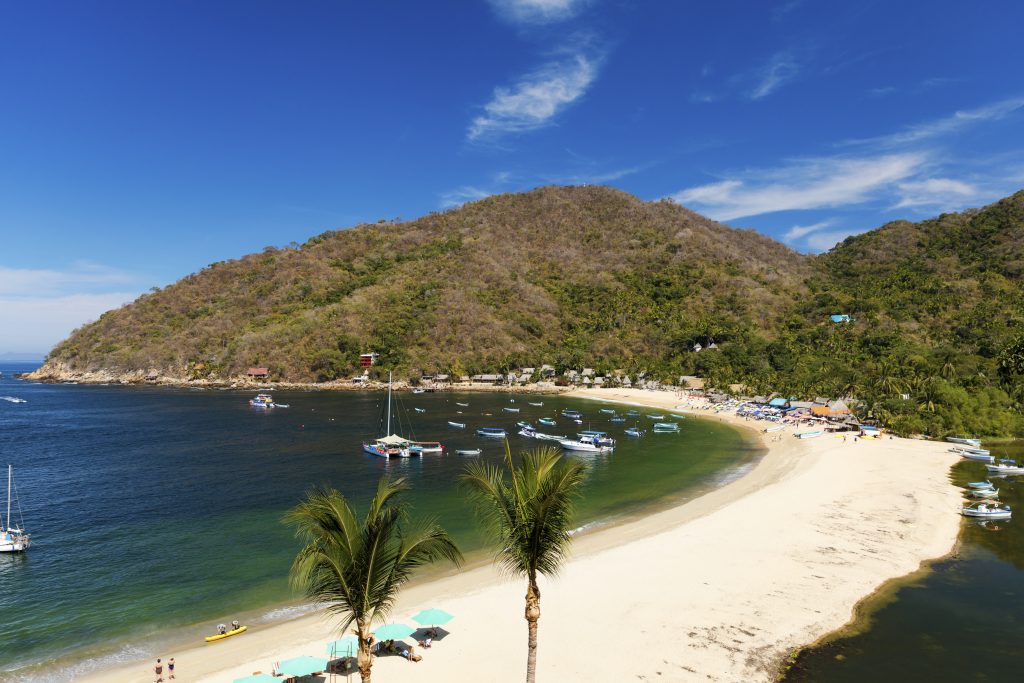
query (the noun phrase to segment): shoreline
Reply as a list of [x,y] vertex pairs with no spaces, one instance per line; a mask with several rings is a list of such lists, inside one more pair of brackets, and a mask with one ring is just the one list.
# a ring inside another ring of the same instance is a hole
[[[796,440],[787,428],[784,440],[765,443],[755,424],[664,392],[618,389],[571,391],[575,397],[648,406],[715,419],[757,434],[768,451],[742,476],[699,497],[658,512],[581,535],[561,576],[544,580],[538,668],[544,678],[610,680],[668,674],[666,680],[774,680],[783,659],[793,649],[814,643],[852,622],[857,607],[886,582],[919,569],[924,561],[947,554],[956,541],[961,523],[954,507],[960,495],[948,480],[949,466],[958,459],[934,442],[903,440],[845,443],[837,439]],[[461,680],[486,673],[493,680],[520,680],[525,636],[520,581],[508,581],[489,564],[414,585],[404,590],[393,617],[400,622],[422,607],[439,606],[457,615],[444,642],[438,642],[415,667],[395,656],[375,659],[375,672],[403,668],[402,677],[414,681]],[[224,681],[272,668],[274,662],[302,654],[320,655],[337,631],[320,615],[306,615],[214,645],[175,652],[182,681]],[[84,681],[150,681],[148,662],[138,662],[86,675]],[[611,632],[619,646],[613,659],[596,654]],[[800,499],[803,514],[794,514],[794,503]],[[658,656],[627,657],[630,651]]]

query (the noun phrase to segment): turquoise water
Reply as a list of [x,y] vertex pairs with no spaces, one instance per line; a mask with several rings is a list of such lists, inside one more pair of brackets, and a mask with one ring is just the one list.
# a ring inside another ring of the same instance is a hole
[[[370,393],[274,392],[275,399],[292,407],[269,411],[250,408],[247,402],[254,392],[84,385],[45,385],[12,380],[8,365],[0,382],[0,395],[23,398],[26,404],[0,400],[0,454],[13,464],[26,523],[34,538],[29,554],[0,557],[0,678],[7,680],[49,680],[163,652],[171,644],[195,641],[219,622],[242,615],[253,626],[302,613],[301,599],[287,588],[287,571],[297,544],[279,519],[312,485],[329,485],[362,502],[384,474],[409,476],[414,489],[408,497],[417,513],[437,515],[471,557],[483,557],[473,515],[456,482],[468,458],[453,455],[456,448],[484,448],[483,459],[501,460],[503,446],[472,434],[476,426],[501,426],[510,430],[513,452],[540,444],[514,435],[516,420],[534,420],[570,407],[584,411],[586,424],[578,426],[558,416],[559,426],[544,430],[565,435],[589,426],[621,436],[624,425],[611,425],[597,402],[548,397],[510,400],[506,394],[404,394],[398,414],[423,440],[441,440],[452,454],[387,461],[361,452],[361,438],[378,434],[383,395]],[[698,494],[749,467],[759,452],[736,431],[714,421],[686,419],[680,434],[649,435],[636,442],[623,437],[614,455],[582,456],[591,465],[579,516],[580,525],[601,523]],[[447,419],[469,423],[465,431],[448,428]],[[502,412],[505,406],[521,408],[519,414]],[[528,400],[544,401],[544,407],[528,406]]]
[[[964,519],[958,552],[908,581],[899,581],[863,606],[864,619],[855,634],[835,638],[802,654],[784,681],[790,682],[851,683],[882,678],[907,683],[943,681],[1019,681],[1024,660],[1024,484],[1024,477],[990,479],[1000,489],[999,498],[1014,510],[1014,520],[984,523]],[[954,466],[951,476],[954,484],[965,487],[967,482],[984,480],[987,474],[983,464],[965,461]],[[999,455],[1024,459],[1024,442],[986,446]]]

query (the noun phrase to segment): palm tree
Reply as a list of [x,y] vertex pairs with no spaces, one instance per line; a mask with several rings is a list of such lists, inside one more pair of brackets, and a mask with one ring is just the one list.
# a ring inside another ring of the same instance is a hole
[[506,443],[506,465],[511,476],[507,478],[502,468],[482,463],[472,463],[460,478],[476,501],[484,525],[498,547],[496,561],[511,574],[527,577],[525,618],[528,624],[527,683],[536,681],[537,632],[540,615],[540,592],[537,580],[538,574],[554,575],[566,557],[571,539],[570,532],[575,503],[584,481],[585,467],[578,461],[563,461],[561,451],[550,447],[540,448],[523,454],[521,465],[513,466],[511,454]]
[[306,595],[340,618],[342,633],[352,626],[359,643],[357,662],[363,683],[371,681],[371,628],[373,623],[386,620],[402,586],[408,581],[414,570],[437,560],[448,560],[458,565],[463,557],[445,530],[432,519],[423,519],[409,525],[406,507],[393,499],[410,488],[406,480],[383,477],[363,519],[359,519],[344,496],[334,489],[314,489],[294,508],[284,515],[284,523],[295,527],[296,535],[306,543],[293,560],[290,576],[292,583],[304,590]]

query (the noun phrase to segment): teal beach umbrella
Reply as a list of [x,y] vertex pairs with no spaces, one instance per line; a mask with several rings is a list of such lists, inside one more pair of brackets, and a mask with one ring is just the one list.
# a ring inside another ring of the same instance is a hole
[[431,608],[422,611],[412,617],[416,622],[422,625],[445,625],[455,616],[445,611],[437,608]]
[[309,656],[301,656],[280,663],[277,669],[277,673],[292,676],[300,677],[309,675],[313,673],[326,671],[328,663],[326,659]]
[[414,629],[404,624],[386,624],[372,631],[378,640],[394,640],[406,638],[416,631]]
[[358,639],[352,635],[327,644],[327,654],[334,658],[358,657]]

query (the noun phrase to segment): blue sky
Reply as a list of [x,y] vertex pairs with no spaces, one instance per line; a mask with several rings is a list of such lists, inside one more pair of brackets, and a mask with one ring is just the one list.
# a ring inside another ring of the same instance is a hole
[[154,286],[163,286],[212,262],[378,218],[409,218],[491,194],[555,183],[606,183],[651,200],[667,197],[730,225],[755,228],[802,251],[823,251],[842,238],[897,218],[918,219],[991,201],[1024,187],[1024,42],[1019,39],[1024,7],[1016,3],[966,3],[947,0],[840,3],[817,0],[738,1],[536,0],[233,2],[42,2],[3,4],[0,14],[0,352],[44,352],[76,326]]

